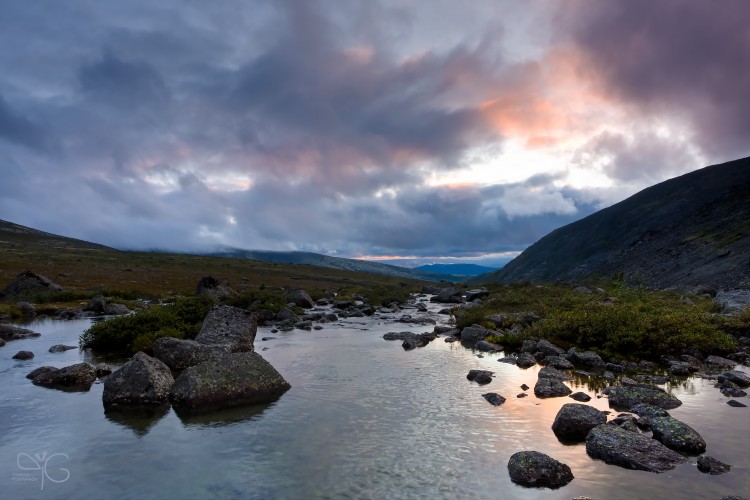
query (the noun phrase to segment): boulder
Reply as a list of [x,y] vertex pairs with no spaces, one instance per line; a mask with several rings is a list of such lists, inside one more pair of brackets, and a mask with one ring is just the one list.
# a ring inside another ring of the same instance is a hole
[[12,357],[12,359],[19,360],[30,360],[34,358],[34,353],[30,351],[23,350],[18,352]]
[[221,354],[197,365],[185,369],[176,380],[169,395],[170,400],[175,407],[188,412],[209,410],[248,404],[266,403],[274,401],[290,388],[288,382],[263,358],[255,352]]
[[513,454],[510,458],[508,464],[508,468],[510,476],[512,482],[527,487],[536,487],[559,488],[569,483],[574,477],[569,466],[560,462],[545,454],[535,451],[521,451]]
[[79,363],[77,364],[54,370],[46,370],[32,378],[32,384],[40,386],[63,390],[88,391],[96,378],[95,370],[88,363]]
[[474,345],[474,349],[484,352],[498,352],[503,350],[503,347],[501,345],[483,340],[481,340]]
[[736,387],[728,386],[724,386],[726,387],[721,387],[720,392],[726,397],[743,397],[747,395],[746,391],[743,390]]
[[497,360],[499,362],[514,365],[518,364],[517,363],[517,358],[513,356],[506,356]]
[[77,348],[77,346],[73,346],[60,344],[57,344],[50,347],[48,352],[53,353],[64,352],[68,350],[78,349]]
[[573,391],[569,388],[560,381],[560,380],[548,378],[539,378],[534,387],[534,393],[537,397],[541,398],[560,397],[569,395]]
[[672,361],[669,366],[667,370],[670,374],[678,376],[687,376],[691,373],[698,370],[691,365],[685,362],[676,361]]
[[545,357],[550,356],[561,356],[565,354],[565,351],[561,348],[553,344],[545,339],[541,339],[543,340],[539,340],[536,346],[536,351],[539,351],[543,353]]
[[473,381],[481,385],[489,384],[492,380],[492,376],[493,372],[485,370],[470,370],[468,374],[467,373],[467,378],[469,381]]
[[458,289],[454,287],[448,287],[442,289],[435,295],[430,299],[431,302],[444,303],[461,303],[463,300],[462,296],[462,292]]
[[538,373],[538,378],[549,378],[558,380],[563,381],[568,381],[574,379],[569,375],[549,366],[545,366]]
[[666,446],[677,451],[694,454],[703,453],[706,448],[706,444],[703,438],[693,429],[685,423],[670,416],[664,416],[651,418],[650,427],[653,432],[653,438],[661,442]]
[[25,301],[21,301],[16,304],[16,306],[21,312],[24,317],[34,317],[36,314],[36,310],[34,305],[30,303]]
[[520,354],[516,360],[516,365],[520,368],[528,368],[536,364],[536,359],[530,354],[526,352]]
[[620,427],[628,431],[633,432],[639,432],[635,416],[624,414],[609,421],[607,425],[615,425]]
[[596,353],[592,351],[580,351],[575,348],[571,348],[568,352],[567,359],[577,366],[595,369],[602,369],[605,364],[601,357]]
[[710,366],[727,367],[732,367],[738,364],[734,361],[729,359],[714,355],[709,355],[704,362],[705,364]]
[[83,309],[85,311],[90,311],[96,313],[104,313],[106,305],[106,299],[102,295],[98,295],[93,297]]
[[727,472],[731,469],[731,465],[722,462],[718,460],[706,455],[698,456],[697,463],[697,467],[699,471],[713,475],[719,475]]
[[7,297],[25,295],[30,293],[43,292],[58,292],[62,290],[61,286],[54,283],[45,276],[29,271],[25,271],[9,282],[0,292],[0,297]]
[[741,387],[750,387],[750,377],[741,371],[736,370],[734,371],[728,371],[723,373],[719,375],[718,380],[720,382],[728,381],[737,385]]
[[102,377],[106,375],[108,375],[112,373],[112,369],[110,365],[104,362],[99,362],[94,368],[95,373],[97,377]]
[[496,393],[486,393],[481,396],[490,403],[495,406],[499,406],[503,404],[507,399]]
[[208,276],[201,278],[196,287],[196,296],[207,296],[214,300],[218,301],[237,294],[237,292],[229,286],[222,283],[212,276]]
[[679,399],[656,386],[640,385],[636,386],[624,386],[620,387],[610,386],[602,391],[609,396],[609,403],[611,407],[627,411],[639,404],[645,403],[665,409],[673,409],[683,404]]
[[170,368],[176,370],[182,370],[188,367],[193,366],[208,359],[213,353],[220,352],[229,352],[229,348],[225,345],[219,345],[217,346],[204,344],[191,340],[183,340],[171,337],[161,337],[155,341],[153,347],[154,357],[162,361]]
[[60,369],[55,367],[49,366],[43,366],[35,369],[26,375],[26,378],[32,380],[38,376],[42,374],[50,372],[59,370]]
[[469,345],[473,345],[480,341],[485,339],[493,333],[492,331],[478,325],[473,325],[463,329],[460,334],[461,342]]
[[301,289],[295,288],[289,288],[285,292],[289,300],[299,307],[306,309],[310,309],[314,307],[315,303],[312,299],[308,293]]
[[570,394],[569,397],[577,401],[584,402],[590,401],[591,400],[591,396],[583,392],[575,392],[577,393]]
[[6,344],[5,339],[4,341],[1,337],[0,340],[0,347],[4,347]]
[[566,359],[560,356],[546,356],[541,363],[543,365],[552,367],[561,370],[570,370],[574,369],[574,365]]
[[154,405],[164,403],[167,399],[174,380],[168,366],[161,361],[142,352],[138,352],[126,363],[107,378],[104,384],[103,397],[104,406]]
[[552,425],[552,430],[560,441],[572,443],[584,441],[589,431],[598,425],[606,423],[606,416],[600,411],[593,407],[577,403],[569,403],[563,405],[557,414]]
[[229,352],[249,352],[253,350],[253,345],[257,329],[257,324],[255,315],[246,310],[235,307],[223,305],[217,305],[212,308],[204,319],[201,330],[194,340],[199,343],[211,346],[224,346]]
[[103,312],[108,315],[126,315],[130,313],[128,307],[123,304],[113,303],[109,303],[111,304],[107,304]]
[[684,456],[668,448],[658,441],[642,434],[631,432],[618,426],[602,424],[592,429],[586,437],[586,450],[588,455],[593,458],[602,460],[607,463],[630,469],[661,473],[672,469],[686,460]]
[[488,289],[485,288],[475,289],[465,291],[466,301],[471,302],[477,299],[481,299],[489,295]]
[[7,341],[14,340],[19,340],[36,337],[40,336],[40,334],[31,330],[19,327],[12,325],[4,324],[0,323],[0,339]]
[[728,401],[727,402],[727,403],[729,406],[741,408],[739,407],[747,407],[747,405],[743,403],[733,399]]

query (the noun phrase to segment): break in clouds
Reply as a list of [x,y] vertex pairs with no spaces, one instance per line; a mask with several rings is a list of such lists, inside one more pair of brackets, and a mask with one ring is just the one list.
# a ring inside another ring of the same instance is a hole
[[0,21],[0,163],[0,218],[38,228],[128,249],[211,250],[219,246],[281,250],[306,250],[348,257],[366,256],[467,257],[521,250],[550,231],[659,181],[711,164],[750,154],[750,127],[750,42],[744,22],[750,17],[750,4],[743,0],[715,2],[666,1],[476,2],[288,2],[129,2],[125,4],[41,1],[5,4]]

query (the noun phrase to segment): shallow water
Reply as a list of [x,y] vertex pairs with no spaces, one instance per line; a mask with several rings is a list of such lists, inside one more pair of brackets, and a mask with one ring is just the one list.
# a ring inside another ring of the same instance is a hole
[[[327,325],[324,330],[270,333],[268,328],[259,328],[255,348],[283,374],[293,387],[273,404],[226,411],[199,417],[181,418],[170,409],[138,417],[105,413],[101,401],[102,383],[97,383],[87,393],[68,393],[34,386],[24,376],[39,365],[65,366],[85,360],[99,361],[77,350],[48,354],[47,349],[56,343],[75,344],[90,320],[33,322],[29,327],[43,334],[39,338],[10,342],[0,350],[0,378],[4,386],[0,394],[0,487],[4,497],[29,498],[567,498],[583,495],[597,499],[704,498],[750,494],[750,408],[731,408],[711,381],[694,378],[672,389],[684,404],[669,413],[701,432],[708,445],[707,454],[735,466],[731,472],[718,476],[702,475],[695,466],[695,458],[665,474],[630,471],[588,458],[583,444],[570,446],[559,443],[549,427],[559,409],[569,398],[537,399],[530,390],[527,398],[517,399],[522,383],[534,387],[538,366],[527,370],[497,362],[498,354],[480,357],[469,349],[438,339],[424,348],[405,352],[398,343],[381,340],[387,331],[428,331],[433,328],[395,323],[393,317],[358,318]],[[576,479],[560,490],[520,488],[509,481],[506,462],[513,453],[523,450],[539,450],[571,466]],[[496,374],[492,383],[482,387],[465,379],[469,369],[492,369]],[[501,407],[490,406],[480,395],[496,391],[508,399]],[[596,399],[596,392],[575,383],[573,389],[591,393],[593,407],[608,409],[606,398]],[[29,362],[10,359],[18,350],[32,350],[37,356]],[[46,451],[46,477],[31,459],[43,466]],[[261,337],[277,337],[263,343]]]

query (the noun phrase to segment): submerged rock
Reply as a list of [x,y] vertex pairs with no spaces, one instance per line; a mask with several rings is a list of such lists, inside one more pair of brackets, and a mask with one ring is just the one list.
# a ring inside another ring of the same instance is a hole
[[201,411],[250,404],[273,402],[291,387],[288,383],[264,358],[254,352],[221,354],[213,357],[209,360],[184,370],[177,379],[169,394],[170,400],[174,406],[187,411]]
[[60,344],[58,344],[50,347],[48,352],[53,353],[55,353],[64,352],[68,350],[77,349],[77,346],[72,346]]
[[490,403],[495,406],[499,406],[503,404],[507,399],[496,393],[486,393],[481,396]]
[[474,345],[474,349],[484,352],[496,352],[504,350],[501,345],[483,340],[481,340]]
[[644,403],[660,407],[664,409],[673,409],[683,404],[678,398],[655,386],[641,385],[620,387],[611,386],[602,391],[609,396],[609,402],[611,407],[624,410],[629,410],[636,405]]
[[641,470],[658,473],[664,472],[672,469],[686,460],[682,455],[668,448],[658,441],[644,435],[628,431],[618,426],[603,424],[592,429],[586,438],[586,450],[589,456],[595,459],[601,459],[607,463],[630,469]]
[[4,324],[0,323],[0,339],[7,341],[15,340],[19,340],[36,337],[40,337],[40,334],[31,330],[19,327],[12,325]]
[[511,481],[522,486],[529,487],[536,487],[559,488],[569,483],[574,477],[569,466],[560,462],[545,454],[535,451],[521,451],[513,454],[509,459],[508,466]]
[[31,378],[34,385],[63,390],[88,391],[93,383],[96,379],[96,374],[93,368],[87,363],[78,363],[64,368],[51,370],[48,369]]
[[34,353],[30,351],[23,350],[18,352],[12,357],[12,359],[19,360],[30,360],[34,358]]
[[706,455],[698,456],[697,463],[697,467],[699,471],[713,475],[719,475],[727,472],[731,469],[731,465],[722,462],[712,457]]
[[161,404],[166,401],[174,381],[169,367],[161,361],[142,352],[138,352],[126,363],[107,378],[104,384],[103,397],[104,406],[138,405]]
[[727,404],[730,406],[735,407],[747,407],[747,405],[733,399],[728,401],[727,400]]
[[561,407],[556,416],[552,425],[552,429],[559,440],[566,442],[579,442],[584,441],[589,431],[598,425],[606,423],[606,417],[602,412],[591,406],[575,403],[567,403]]
[[42,374],[50,372],[59,370],[59,368],[50,366],[43,366],[35,369],[26,375],[26,378],[32,380],[38,376]]

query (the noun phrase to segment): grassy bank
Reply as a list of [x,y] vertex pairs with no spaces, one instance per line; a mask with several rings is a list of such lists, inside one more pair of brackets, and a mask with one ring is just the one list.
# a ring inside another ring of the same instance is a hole
[[750,313],[746,312],[736,317],[727,317],[719,314],[714,301],[710,298],[684,295],[667,291],[649,291],[642,288],[630,288],[616,282],[607,284],[604,288],[574,289],[567,285],[529,285],[492,286],[490,295],[481,306],[458,313],[457,322],[460,327],[478,323],[491,328],[495,326],[489,319],[492,314],[531,312],[543,318],[522,331],[491,339],[506,346],[516,347],[529,337],[545,338],[566,348],[574,346],[597,351],[607,357],[631,359],[647,358],[656,359],[665,354],[677,354],[692,350],[707,353],[725,353],[736,351],[738,347],[734,335],[748,334],[750,330]]

